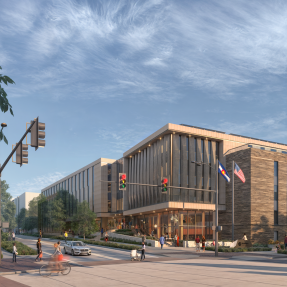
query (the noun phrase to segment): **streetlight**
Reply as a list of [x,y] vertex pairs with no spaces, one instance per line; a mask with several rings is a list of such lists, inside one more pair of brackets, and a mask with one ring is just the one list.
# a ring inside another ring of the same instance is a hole
[[211,164],[202,162],[199,162],[191,161],[191,163],[196,163],[194,164],[200,165],[204,164],[209,166],[209,167],[213,168],[215,172],[216,182],[216,205],[215,222],[215,255],[217,258],[218,254],[218,233],[219,229],[218,224],[218,179],[217,175],[218,167],[218,159],[216,159],[216,168],[212,167]]

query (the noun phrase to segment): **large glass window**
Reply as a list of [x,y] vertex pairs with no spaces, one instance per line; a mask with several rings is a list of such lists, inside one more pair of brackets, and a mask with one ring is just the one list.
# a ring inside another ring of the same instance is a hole
[[274,163],[274,225],[278,225],[278,163],[276,160]]
[[87,199],[89,205],[90,194],[89,187],[89,167],[87,170],[87,194],[88,198]]
[[92,202],[93,210],[94,212],[94,165],[92,168],[92,196],[93,204]]
[[189,137],[186,137],[186,144],[187,158],[186,156],[187,160],[187,188],[189,185]]
[[[194,150],[194,154],[195,162],[197,162],[197,139],[194,139],[194,145],[195,149]],[[195,188],[197,185],[197,166],[198,165],[194,164],[195,168],[194,170],[195,170],[194,185]]]

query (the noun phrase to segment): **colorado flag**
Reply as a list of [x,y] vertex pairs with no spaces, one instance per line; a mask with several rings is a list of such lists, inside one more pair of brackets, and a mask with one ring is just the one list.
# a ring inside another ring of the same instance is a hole
[[228,173],[222,164],[218,161],[219,166],[218,167],[218,172],[224,177],[227,182],[230,182],[230,177]]

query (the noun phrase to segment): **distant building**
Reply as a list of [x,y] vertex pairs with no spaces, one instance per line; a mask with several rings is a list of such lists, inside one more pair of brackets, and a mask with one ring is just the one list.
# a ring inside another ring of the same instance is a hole
[[24,192],[24,193],[17,197],[13,199],[12,198],[12,202],[14,202],[16,206],[16,217],[20,212],[23,207],[24,208],[28,209],[29,207],[29,202],[35,198],[36,197],[40,195],[40,193],[28,192]]

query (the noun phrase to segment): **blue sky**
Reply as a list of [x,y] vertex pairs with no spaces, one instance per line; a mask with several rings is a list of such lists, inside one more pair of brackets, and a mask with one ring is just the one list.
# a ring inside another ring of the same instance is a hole
[[1,121],[8,124],[5,133],[9,141],[9,146],[1,141],[0,160],[2,164],[11,150],[11,145],[17,142],[25,131],[25,123],[38,116],[46,125],[46,148],[35,151],[29,148],[29,165],[20,167],[11,161],[2,173],[2,178],[10,184],[10,191],[14,197],[26,191],[39,192],[44,187],[100,157],[119,159],[126,150],[167,123],[182,123],[280,142],[287,143],[286,81],[287,49],[287,1],[159,1],[96,1],[2,1],[0,23],[0,64],[3,68],[2,73],[10,76],[17,83],[6,88],[15,116],[1,113]]

